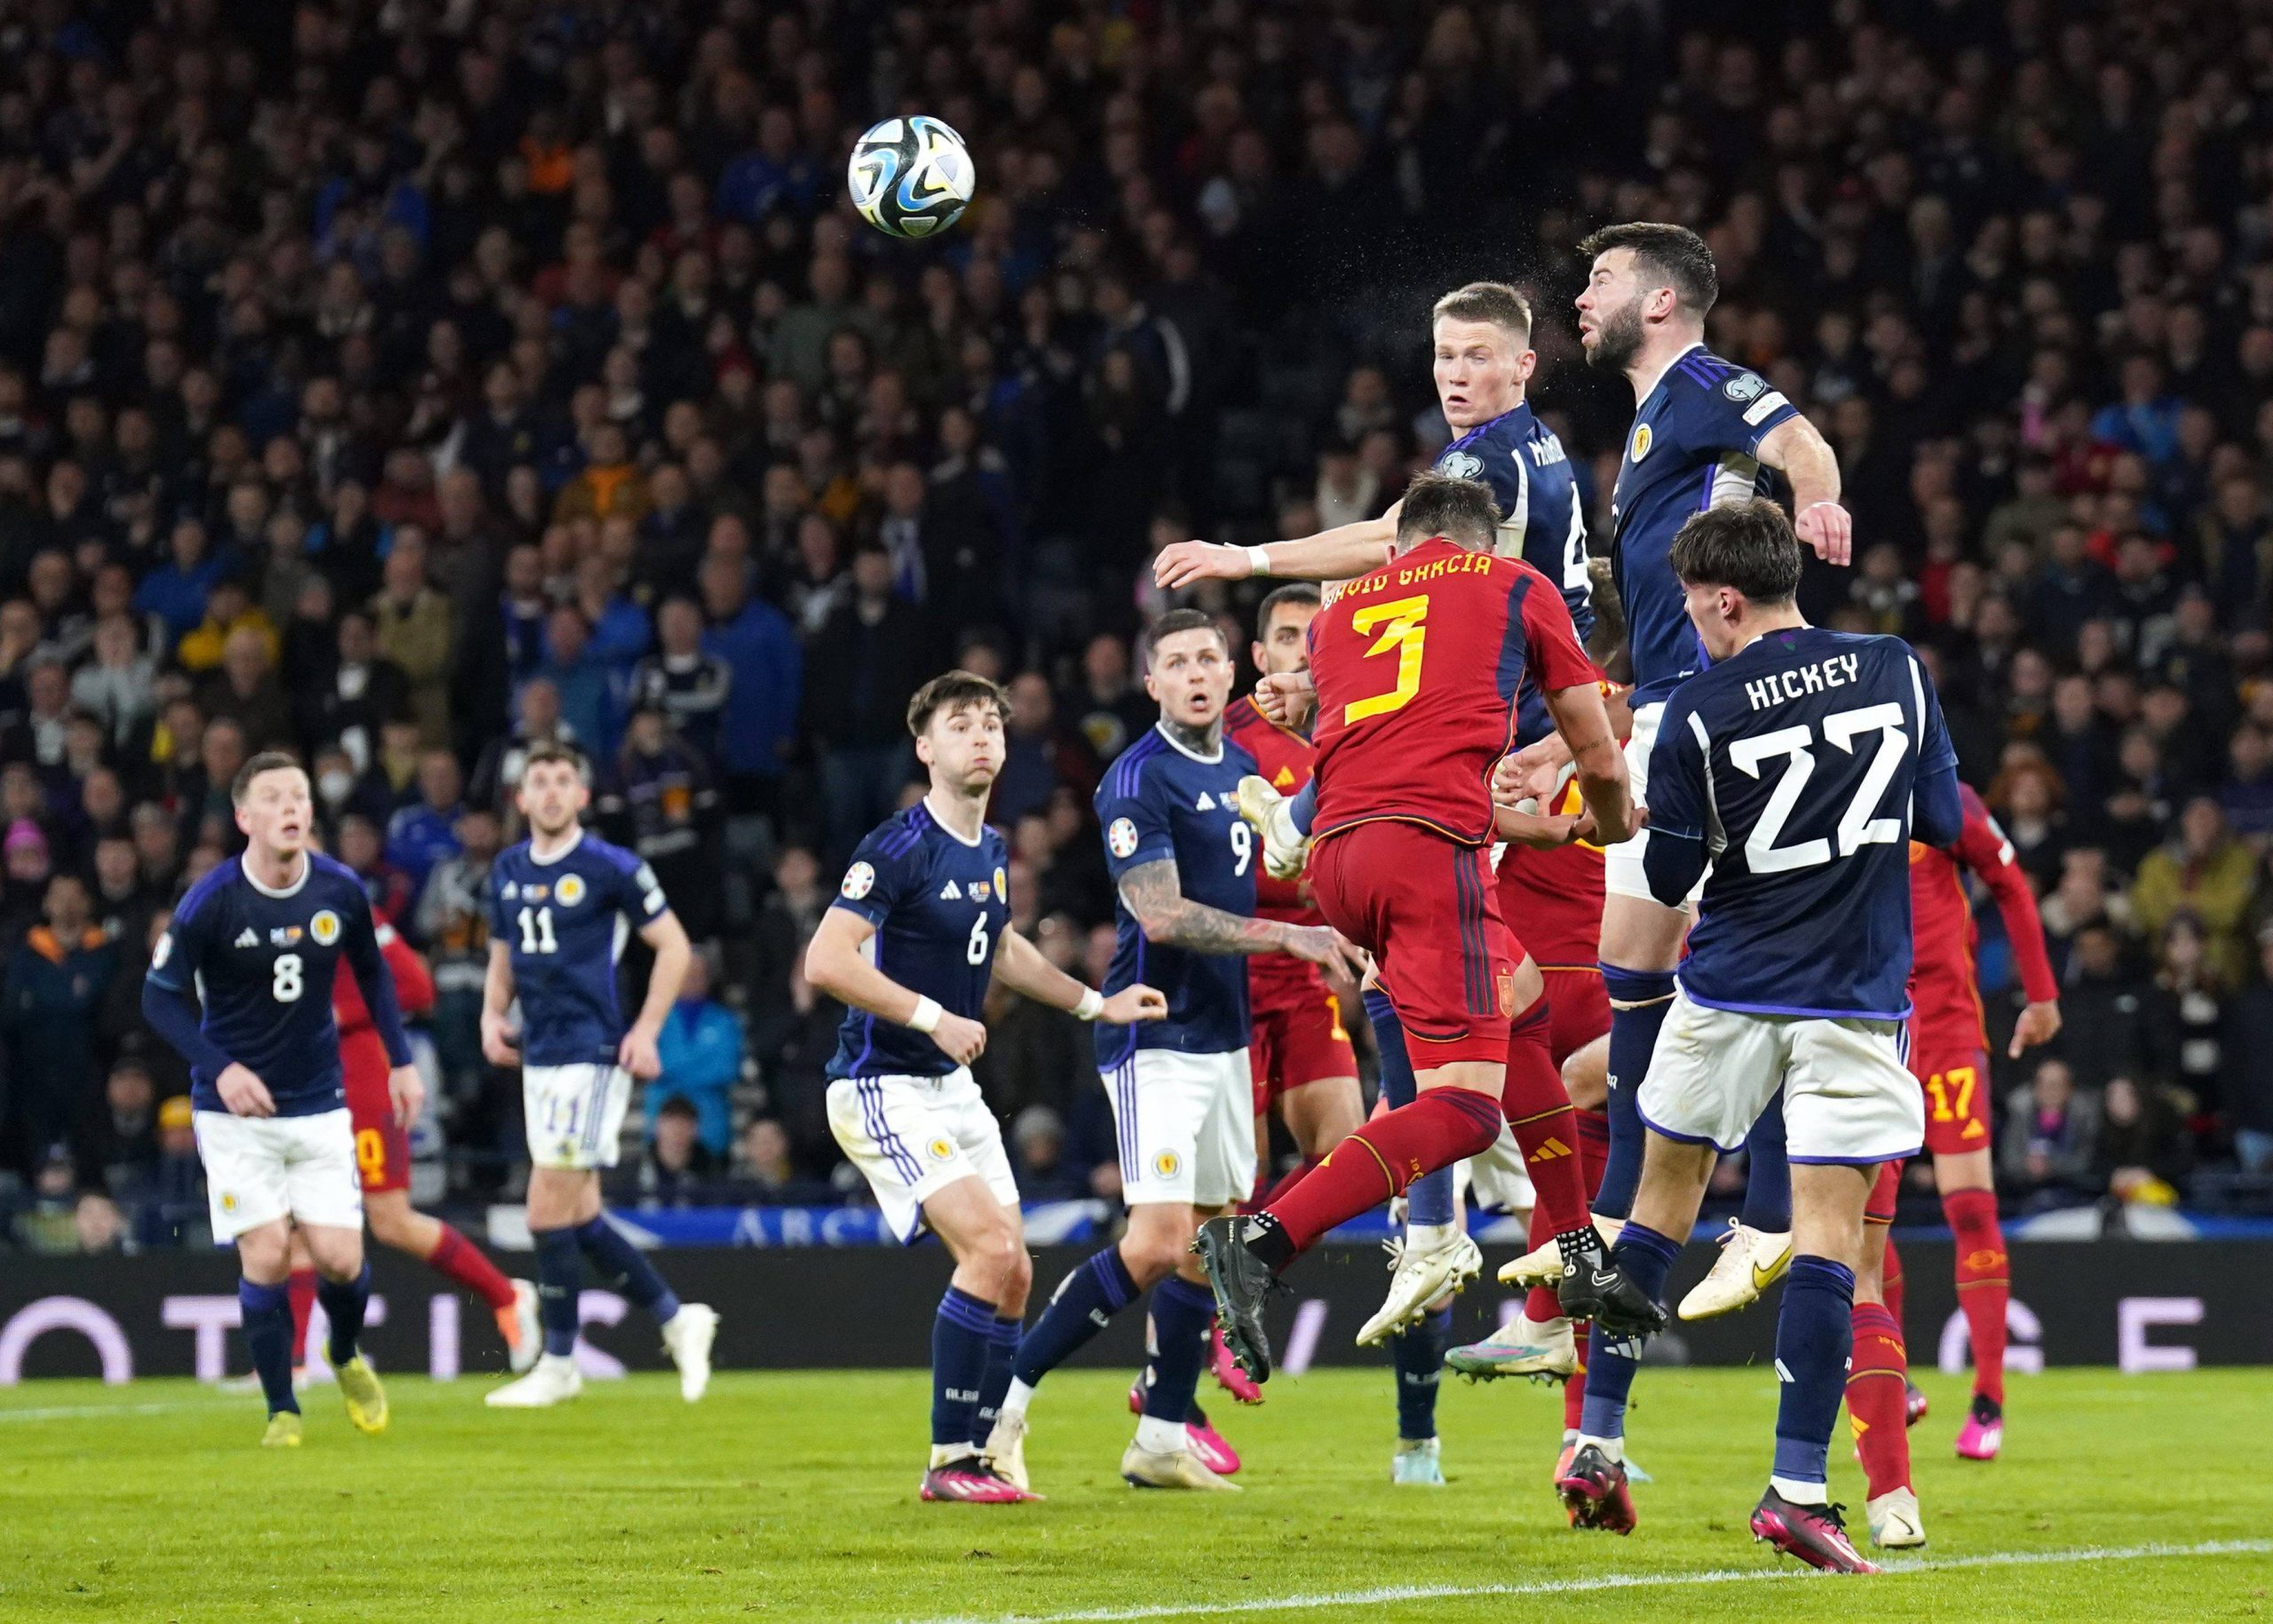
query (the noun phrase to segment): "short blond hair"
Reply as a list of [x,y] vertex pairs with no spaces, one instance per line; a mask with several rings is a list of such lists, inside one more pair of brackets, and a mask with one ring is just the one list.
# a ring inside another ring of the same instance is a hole
[[1444,319],[1494,323],[1517,335],[1519,342],[1527,344],[1532,330],[1532,313],[1526,297],[1512,285],[1488,281],[1470,282],[1441,297],[1432,307],[1431,323]]

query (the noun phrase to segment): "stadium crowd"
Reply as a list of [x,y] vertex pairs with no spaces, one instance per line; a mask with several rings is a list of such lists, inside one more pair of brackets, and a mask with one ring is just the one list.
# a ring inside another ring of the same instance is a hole
[[[1610,218],[1677,219],[1707,234],[1722,273],[1709,341],[1802,405],[1835,441],[1857,531],[1857,567],[1810,570],[1802,606],[1831,625],[1902,633],[1930,654],[1961,757],[2039,887],[2068,1024],[2052,1055],[2004,1076],[2000,1171],[2015,1202],[2267,1199],[2273,1123],[2273,16],[2245,4],[1606,4],[896,6],[662,0],[639,6],[39,2],[0,10],[0,948],[7,1231],[26,1244],[96,1247],[168,1234],[200,1206],[182,1071],[138,1011],[149,945],[182,887],[238,845],[226,790],[249,752],[282,745],[311,764],[328,844],[435,966],[438,1106],[419,1143],[452,1193],[504,1188],[519,1140],[518,1088],[479,1055],[484,884],[528,745],[565,739],[590,757],[603,829],[649,860],[708,959],[670,1021],[629,1200],[841,1200],[820,1097],[839,1010],[803,983],[798,960],[853,840],[911,791],[905,701],[922,679],[957,661],[1007,681],[1018,707],[992,815],[1013,837],[1016,921],[1057,962],[1101,980],[1112,903],[1089,798],[1102,766],[1153,718],[1131,650],[1163,540],[1291,537],[1379,511],[1446,439],[1422,360],[1429,299],[1475,274],[1517,281],[1538,306],[1536,400],[1576,459],[1599,552],[1630,402],[1620,380],[1585,373],[1567,314],[1583,232]],[[979,1070],[1035,1198],[1115,1194],[1112,1133],[1082,1027],[1059,1012],[1005,999]],[[867,232],[842,201],[843,155],[873,117],[920,107],[970,139],[982,190],[960,228],[924,247]],[[1983,963],[1994,1031],[2017,1002],[1993,939]],[[1202,598],[1237,622],[1251,597]]]

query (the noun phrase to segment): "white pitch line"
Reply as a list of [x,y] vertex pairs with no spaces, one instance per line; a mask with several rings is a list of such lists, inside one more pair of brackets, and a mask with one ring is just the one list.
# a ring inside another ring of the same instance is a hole
[[182,1401],[17,1408],[0,1407],[0,1422],[97,1418],[172,1413],[217,1407],[218,1400],[203,1402]]
[[[1768,1567],[1663,1574],[1612,1574],[1577,1579],[1485,1585],[1392,1586],[1360,1590],[1201,1604],[1091,1609],[1049,1614],[1009,1614],[985,1620],[965,1614],[926,1620],[923,1624],[1119,1624],[1122,1621],[1376,1605],[1388,1603],[1478,1597],[1563,1596],[1632,1589],[1816,1580],[1833,1577],[1810,1568]],[[2237,1540],[2185,1544],[2151,1543],[2126,1547],[2000,1552],[1948,1558],[1893,1562],[1886,1567],[1889,1575],[2013,1566],[2063,1565],[2146,1559],[2273,1553],[2273,1540]]]

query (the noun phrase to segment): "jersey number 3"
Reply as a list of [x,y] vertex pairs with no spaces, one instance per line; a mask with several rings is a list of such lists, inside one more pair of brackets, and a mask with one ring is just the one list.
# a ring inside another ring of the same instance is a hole
[[[1811,728],[1802,724],[1731,742],[1729,758],[1737,769],[1757,780],[1764,762],[1780,756],[1789,760],[1743,848],[1751,874],[1763,875],[1824,865],[1833,860],[1833,841],[1821,836],[1786,846],[1777,844],[1815,771]],[[1902,819],[1873,816],[1894,778],[1909,743],[1902,727],[1905,715],[1898,703],[1888,702],[1833,713],[1821,723],[1826,743],[1852,755],[1859,734],[1877,731],[1881,741],[1852,798],[1835,826],[1836,856],[1844,858],[1867,844],[1900,843],[1906,838]]]
[[1429,597],[1422,594],[1368,606],[1352,614],[1351,629],[1361,635],[1381,625],[1382,634],[1364,655],[1368,659],[1396,650],[1398,657],[1397,682],[1390,691],[1347,703],[1342,719],[1345,726],[1363,719],[1398,710],[1410,702],[1419,692],[1424,653]]

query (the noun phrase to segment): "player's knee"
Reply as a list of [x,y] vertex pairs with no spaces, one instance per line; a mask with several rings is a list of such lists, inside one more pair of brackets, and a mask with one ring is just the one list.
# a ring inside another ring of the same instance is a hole
[[237,1241],[242,1271],[247,1279],[264,1283],[282,1279],[290,1267],[290,1245],[288,1232],[273,1225],[241,1234]]
[[1002,1260],[998,1289],[994,1299],[999,1306],[1023,1303],[1031,1291],[1033,1280],[1033,1263],[1022,1234],[1014,1227],[1008,1232]]
[[1565,1058],[1561,1067],[1563,1084],[1574,1109],[1590,1111],[1602,1109],[1606,1102],[1607,1091],[1605,1079],[1599,1066],[1590,1062],[1587,1049],[1581,1049]]
[[1147,1287],[1176,1272],[1188,1251],[1188,1244],[1171,1234],[1137,1234],[1133,1232],[1121,1242],[1122,1261],[1140,1287]]

